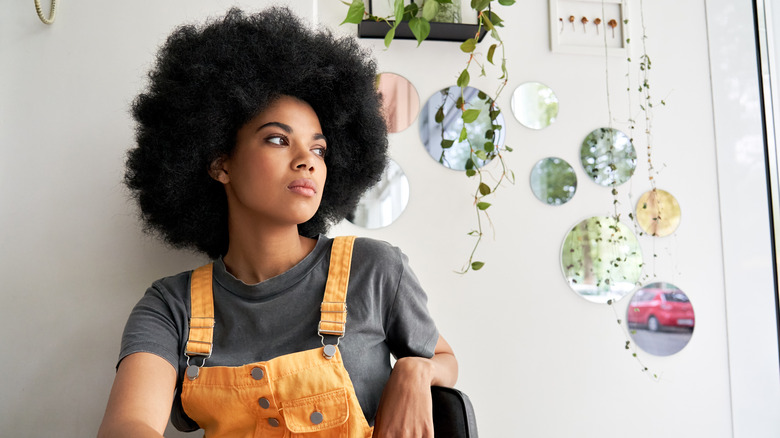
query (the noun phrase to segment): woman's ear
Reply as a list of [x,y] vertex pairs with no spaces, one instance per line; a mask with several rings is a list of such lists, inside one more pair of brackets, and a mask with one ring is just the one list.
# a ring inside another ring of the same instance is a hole
[[222,183],[222,184],[226,184],[230,182],[229,175],[227,169],[227,158],[225,155],[214,160],[211,164],[209,168],[209,174],[213,179]]

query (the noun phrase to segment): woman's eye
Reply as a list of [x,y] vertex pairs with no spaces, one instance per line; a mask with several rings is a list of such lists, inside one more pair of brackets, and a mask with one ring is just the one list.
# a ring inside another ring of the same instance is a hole
[[278,145],[286,145],[287,143],[287,139],[283,136],[272,136],[266,139],[270,143]]
[[323,157],[326,155],[326,148],[322,147],[318,147],[314,149],[313,148],[313,152],[318,155],[318,156]]

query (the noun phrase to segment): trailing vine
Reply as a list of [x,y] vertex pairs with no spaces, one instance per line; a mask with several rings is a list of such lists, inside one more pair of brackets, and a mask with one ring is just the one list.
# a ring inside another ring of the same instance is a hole
[[[640,8],[642,31],[642,52],[639,65],[639,83],[637,90],[640,94],[640,101],[639,108],[644,116],[644,132],[647,145],[647,155],[648,175],[653,194],[656,194],[655,173],[652,160],[652,112],[653,104],[650,94],[649,70],[653,67],[646,47],[647,34],[644,19],[643,0],[640,0]],[[642,360],[636,347],[632,340],[630,335],[636,334],[636,330],[627,328],[628,323],[618,316],[614,300],[610,299],[607,303],[612,309],[616,322],[620,326],[625,338],[624,347],[639,364],[641,371],[656,381],[660,379],[659,375],[649,369]],[[635,138],[636,119],[632,113],[633,109],[631,71],[632,58],[627,55],[626,90],[628,102],[628,118],[629,140],[633,146]],[[605,65],[605,72],[607,103],[609,118],[609,126],[612,126],[612,115],[609,88],[609,56],[606,35],[604,35]],[[613,180],[611,193],[613,197],[613,217],[616,222],[621,218],[618,209],[618,191]],[[624,18],[624,35],[627,52],[631,40],[628,33],[629,20]],[[637,222],[632,211],[628,215],[636,229]],[[652,220],[661,220],[660,214]],[[602,13],[604,16],[604,4],[602,0]],[[657,257],[653,249],[653,258]],[[639,266],[645,266],[644,262]],[[660,102],[665,105],[664,101]]]
[[[483,219],[492,226],[488,211],[492,204],[488,200],[505,181],[514,183],[514,174],[507,166],[502,152],[512,152],[512,147],[496,144],[497,132],[502,126],[494,122],[501,113],[495,103],[508,83],[509,75],[506,66],[506,50],[498,29],[503,27],[503,20],[492,9],[491,5],[495,0],[471,0],[470,4],[472,9],[477,12],[477,32],[460,45],[460,50],[468,56],[464,70],[460,70],[456,84],[460,89],[460,96],[455,105],[461,112],[463,126],[457,142],[468,141],[470,152],[470,156],[465,169],[467,177],[476,179],[477,184],[473,194],[473,206],[477,221],[476,228],[467,233],[476,239],[465,265],[457,273],[465,273],[471,270],[477,271],[486,264],[475,256],[484,236]],[[388,30],[384,38],[384,45],[389,48],[400,23],[406,20],[419,45],[427,38],[430,32],[430,22],[434,20],[442,5],[451,4],[453,0],[425,0],[421,7],[414,3],[404,6],[403,0],[395,0],[393,17],[377,17],[366,11],[363,0],[354,0],[350,2],[341,1],[350,8],[343,23],[359,23],[364,20],[383,21],[388,24]],[[486,132],[483,145],[474,144],[474,140],[469,138],[467,127],[475,122],[480,115],[481,109],[467,108],[464,96],[471,79],[470,69],[476,68],[481,76],[486,76],[486,64],[498,65],[494,56],[500,47],[500,63],[501,75],[498,79],[498,85],[489,108],[489,117],[492,122],[492,128]],[[484,63],[480,61],[481,55],[476,52],[480,37],[483,31],[488,31],[495,42],[488,48]],[[496,177],[477,163],[486,163],[497,158],[499,163],[499,171]],[[454,145],[455,139],[442,138],[441,148],[446,149]],[[436,122],[441,123],[444,117],[442,105],[436,115]],[[516,0],[496,0],[501,5],[510,7]]]

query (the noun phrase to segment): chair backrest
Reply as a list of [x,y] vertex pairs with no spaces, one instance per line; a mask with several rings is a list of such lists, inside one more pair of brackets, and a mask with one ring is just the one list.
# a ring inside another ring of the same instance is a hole
[[469,398],[462,392],[456,389],[443,387],[433,386],[432,389],[434,433],[434,437],[441,438],[478,438],[475,414]]

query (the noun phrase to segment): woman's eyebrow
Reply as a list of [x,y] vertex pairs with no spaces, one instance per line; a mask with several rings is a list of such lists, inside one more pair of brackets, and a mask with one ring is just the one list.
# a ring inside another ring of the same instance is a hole
[[[289,134],[293,133],[292,127],[286,124],[279,122],[269,122],[262,125],[256,129],[256,133],[263,129],[270,126],[275,126],[283,130]],[[313,135],[313,140],[322,140],[327,141],[326,137],[322,133],[318,133]]]
[[274,126],[278,127],[288,133],[292,133],[293,131],[292,127],[286,124],[279,122],[269,122],[265,124],[264,124],[256,129],[256,133],[263,129],[269,126]]

